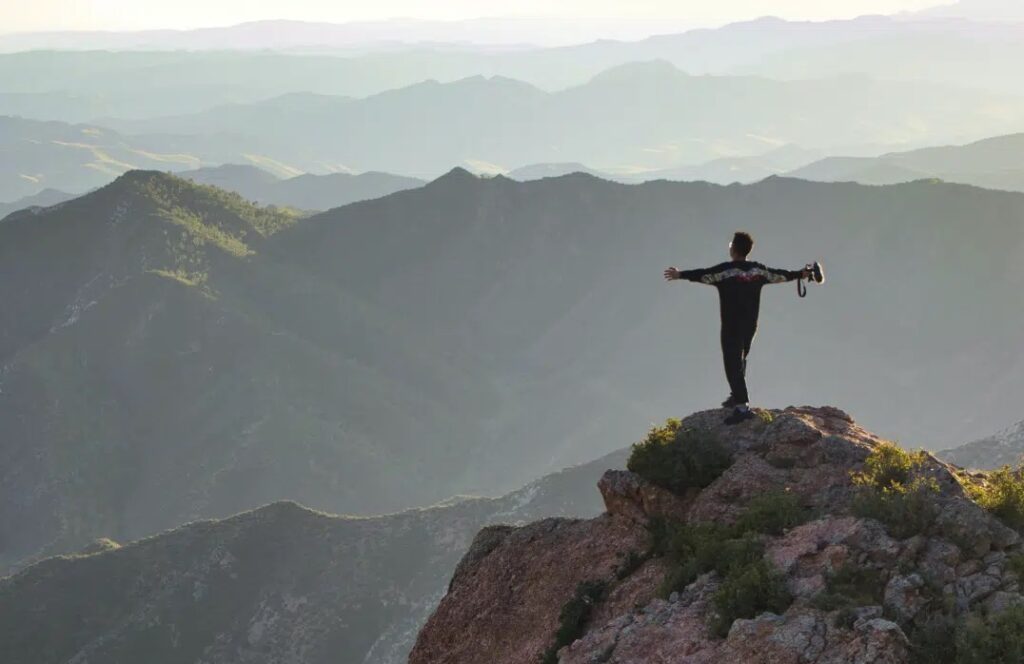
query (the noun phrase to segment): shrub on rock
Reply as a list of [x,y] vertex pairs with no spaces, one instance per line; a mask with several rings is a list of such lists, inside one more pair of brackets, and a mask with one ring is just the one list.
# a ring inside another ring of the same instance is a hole
[[652,428],[644,441],[634,445],[627,466],[630,471],[639,475],[653,484],[679,494],[691,488],[701,489],[712,483],[731,465],[731,455],[718,441],[708,434],[684,427],[679,420],[669,419],[664,426]]
[[1009,526],[1018,530],[1024,529],[1024,469],[1012,469],[1006,466],[987,475],[983,484],[979,486],[973,486],[968,489],[971,496],[979,505],[990,512]]

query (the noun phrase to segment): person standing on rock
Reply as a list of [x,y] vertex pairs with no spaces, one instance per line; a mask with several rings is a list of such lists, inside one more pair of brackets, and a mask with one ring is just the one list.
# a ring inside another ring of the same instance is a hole
[[735,409],[725,419],[726,424],[737,424],[753,417],[748,405],[749,398],[745,379],[746,361],[757,330],[761,290],[764,285],[813,278],[810,267],[794,271],[770,268],[746,259],[754,247],[751,235],[745,232],[736,232],[729,246],[731,261],[705,269],[682,271],[670,266],[663,272],[667,281],[685,280],[715,286],[719,293],[721,320],[721,343],[725,372],[732,393],[721,407]]

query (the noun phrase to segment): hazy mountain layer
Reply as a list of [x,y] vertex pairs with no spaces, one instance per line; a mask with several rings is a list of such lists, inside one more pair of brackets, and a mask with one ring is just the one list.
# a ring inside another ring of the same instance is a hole
[[1019,467],[1024,461],[1024,422],[1020,422],[996,434],[968,444],[938,453],[940,457],[949,462],[967,468],[990,470],[1006,466]]
[[252,166],[236,165],[217,166],[179,173],[181,177],[203,184],[215,186],[239,193],[245,198],[262,205],[272,205],[311,210],[326,210],[358,201],[376,198],[407,189],[419,187],[426,183],[422,180],[383,173],[370,172],[358,174],[338,173],[324,175],[304,174],[285,179],[281,179],[266,171]]
[[[248,154],[250,160],[288,172],[287,168],[260,157],[251,144],[246,148],[238,137],[137,136],[127,137],[105,128],[93,125],[75,125],[59,122],[42,122],[13,117],[0,117],[0,152],[5,156],[0,162],[0,201],[12,201],[36,195],[49,188],[79,194],[104,185],[128,170],[146,168],[164,171],[179,171],[196,168],[205,163],[217,163],[240,160],[242,154]],[[302,172],[292,168],[292,175]]]
[[239,198],[160,174],[134,173],[95,193],[38,214],[12,215],[0,227],[0,294],[10,314],[0,319],[0,487],[0,532],[20,534],[2,548],[7,564],[40,552],[68,550],[101,535],[127,540],[199,517],[221,516],[283,498],[330,511],[367,514],[426,504],[460,492],[497,494],[549,471],[616,449],[638,429],[680,410],[716,404],[727,394],[719,358],[717,298],[711,288],[662,282],[664,266],[700,267],[721,261],[733,230],[747,227],[758,240],[755,258],[788,269],[822,257],[831,279],[800,301],[790,284],[768,288],[749,370],[754,402],[773,405],[823,399],[846,402],[862,421],[894,437],[936,446],[979,437],[1012,421],[1024,390],[1024,366],[1017,349],[1024,318],[1019,261],[1024,195],[932,182],[878,188],[773,178],[749,187],[659,182],[629,186],[580,175],[521,183],[501,177],[482,180],[458,169],[435,183],[304,219],[252,207]]
[[[361,97],[431,79],[449,82],[472,75],[505,76],[553,90],[579,85],[606,68],[643,60],[664,59],[693,74],[759,73],[800,79],[858,72],[890,80],[925,81],[1019,93],[1024,89],[1015,63],[1024,59],[1020,25],[870,16],[846,21],[804,22],[767,18],[706,30],[656,36],[634,42],[604,40],[572,47],[496,51],[459,45],[410,46],[391,43],[381,53],[336,52],[328,54],[182,50],[174,52],[40,51],[0,55],[0,78],[6,85],[0,100],[0,112],[36,118],[82,122],[108,116],[137,118],[197,112],[219,104],[252,102],[285,93],[304,92]],[[0,38],[0,50],[26,48],[19,35]],[[225,49],[232,37],[231,29],[204,34]],[[239,37],[266,29],[258,23],[236,28]],[[261,50],[273,42],[260,37]],[[50,49],[73,45],[57,41]],[[562,154],[560,161],[581,157]]]
[[604,468],[624,466],[623,452],[590,464],[552,475],[499,499],[460,499],[435,507],[375,518],[347,518],[312,512],[292,503],[278,503],[220,521],[197,522],[151,538],[119,547],[108,541],[89,547],[92,553],[46,560],[0,582],[0,648],[8,664],[42,664],[84,660],[120,664],[203,661],[213,663],[300,661],[305,663],[398,664],[405,662],[418,630],[439,600],[454,569],[478,529],[490,523],[513,523],[551,516],[595,516],[601,508],[594,486]]
[[474,77],[447,84],[426,82],[359,100],[308,96],[221,107],[193,115],[131,121],[106,119],[101,122],[122,132],[153,135],[243,135],[253,151],[313,171],[313,164],[331,164],[353,169],[430,175],[442,172],[453,164],[511,169],[534,163],[580,161],[600,170],[659,169],[697,164],[720,157],[759,154],[789,143],[826,151],[855,146],[915,147],[943,142],[961,142],[1024,129],[1024,98],[956,89],[933,84],[877,82],[859,76],[787,82],[755,78],[689,76],[664,60],[626,65],[603,72],[586,84],[551,93],[512,79]]
[[1024,21],[1024,8],[1012,0],[958,0],[923,11],[918,15],[926,16],[949,17],[963,17],[986,21]]
[[935,147],[906,152],[886,154],[876,158],[838,157],[826,158],[792,171],[787,175],[815,181],[854,181],[866,184],[894,184],[927,178],[934,178],[995,189],[1024,191],[1024,133],[982,140],[968,145]]
[[0,203],[0,220],[13,212],[29,208],[38,207],[46,207],[60,203],[75,197],[75,195],[53,189],[44,189],[39,193],[19,199],[10,203]]

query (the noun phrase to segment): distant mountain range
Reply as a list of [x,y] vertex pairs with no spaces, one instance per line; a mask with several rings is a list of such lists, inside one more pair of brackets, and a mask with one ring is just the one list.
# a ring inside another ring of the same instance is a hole
[[199,136],[125,136],[104,127],[40,121],[0,116],[0,152],[6,157],[0,161],[0,201],[9,202],[36,195],[45,189],[54,189],[79,194],[104,185],[128,170],[142,168],[175,171],[194,169],[205,163],[231,162],[244,153],[267,169],[277,167],[282,174],[296,174],[302,171],[274,164],[271,160],[263,158],[232,136],[221,136],[217,140]]
[[45,189],[36,194],[25,197],[9,203],[0,203],[0,220],[13,212],[29,208],[40,207],[48,207],[75,197],[75,195],[53,189]]
[[935,17],[950,17],[967,18],[984,21],[1024,21],[1024,7],[1014,0],[958,0],[954,2],[918,12],[916,16]]
[[[307,217],[254,207],[238,196],[159,173],[131,172],[106,187],[48,210],[16,213],[0,223],[0,292],[7,314],[0,319],[0,456],[0,532],[19,534],[3,541],[0,556],[6,566],[33,555],[73,550],[99,535],[130,540],[195,518],[218,517],[287,497],[332,513],[371,514],[435,502],[455,493],[501,493],[542,474],[611,451],[652,421],[720,401],[725,392],[717,350],[717,301],[710,290],[661,282],[665,265],[700,266],[720,261],[730,232],[747,227],[758,239],[757,258],[792,269],[820,257],[830,266],[830,282],[801,302],[786,285],[767,292],[750,378],[758,404],[799,403],[811,392],[849,405],[862,422],[914,445],[976,439],[1004,422],[1024,392],[1024,366],[1016,348],[1024,321],[1016,243],[1024,216],[1024,196],[930,181],[880,188],[773,178],[748,186],[661,182],[627,186],[578,174],[523,183],[456,170],[428,185]],[[888,389],[863,390],[873,379]]]
[[305,174],[283,179],[254,166],[238,165],[225,165],[181,172],[179,176],[198,183],[215,186],[238,193],[249,200],[262,205],[273,205],[305,210],[326,210],[358,201],[376,198],[403,190],[422,186],[426,181],[384,173],[373,172],[358,174],[338,173],[323,175]]
[[788,176],[823,182],[852,181],[868,184],[894,184],[929,178],[935,178],[994,189],[1024,191],[1024,133],[987,139],[966,145],[937,147],[883,155],[875,158],[853,157],[829,157],[789,172]]
[[990,470],[1006,466],[1017,468],[1024,462],[1024,420],[996,434],[968,444],[939,452],[938,456],[944,460],[966,468],[985,470]]
[[55,664],[73,661],[207,662],[211,664],[234,664],[240,661],[300,661],[306,664],[331,663],[403,664],[421,626],[442,596],[452,572],[480,528],[493,522],[516,523],[554,516],[592,517],[603,508],[595,484],[606,468],[623,468],[626,454],[619,454],[547,477],[499,499],[455,499],[442,505],[383,517],[347,518],[310,511],[293,503],[276,503],[220,521],[195,522],[148,539],[121,546],[109,540],[98,541],[81,554],[46,560],[0,582],[0,649],[9,663]]
[[[93,122],[100,117],[146,118],[194,113],[229,103],[250,103],[291,92],[363,97],[433,79],[447,83],[475,75],[496,76],[520,80],[549,91],[578,86],[605,70],[632,62],[662,59],[694,75],[759,75],[773,78],[804,79],[856,74],[915,83],[922,81],[999,93],[1021,94],[1024,84],[1015,64],[1024,59],[1024,29],[1022,25],[925,18],[873,16],[841,21],[805,22],[766,18],[709,29],[659,35],[638,41],[599,41],[571,47],[498,51],[456,45],[388,45],[385,53],[287,53],[239,51],[112,52],[108,51],[28,52],[0,55],[0,78],[5,84],[0,99],[0,113],[50,120]],[[238,35],[267,29],[258,24],[238,27]],[[8,42],[7,49],[28,47]],[[580,159],[566,154],[557,161]]]
[[746,184],[762,180],[773,175],[778,175],[819,160],[823,154],[819,151],[807,150],[794,145],[787,145],[755,156],[739,157],[724,157],[691,166],[660,170],[607,172],[593,169],[583,164],[573,162],[536,164],[511,170],[505,174],[515,180],[526,181],[575,173],[584,173],[605,179],[625,183],[637,183],[662,179],[678,181],[703,181],[721,184],[741,183]]
[[249,50],[340,51],[344,53],[392,51],[424,45],[455,50],[498,51],[542,46],[562,46],[591,41],[598,38],[637,39],[656,32],[677,31],[693,24],[687,21],[656,19],[502,16],[446,21],[403,18],[335,23],[289,20],[261,20],[229,26],[180,30],[28,32],[0,35],[0,52],[48,49],[97,50]]
[[776,175],[822,182],[853,182],[872,185],[898,184],[926,179],[937,179],[999,190],[1024,191],[1024,133],[986,139],[965,145],[936,147],[886,154],[876,157],[852,156],[819,158],[820,152],[789,145],[758,156],[724,158],[689,167],[630,173],[602,172],[579,163],[537,164],[508,172],[508,177],[524,181],[579,172],[622,183],[636,183],[662,179],[678,181],[704,181],[721,184],[752,183]]
[[1024,129],[1024,98],[958,90],[931,84],[877,82],[861,77],[785,82],[757,78],[689,76],[664,60],[620,66],[605,72],[583,85],[552,93],[512,79],[475,77],[451,83],[426,82],[359,100],[306,95],[216,108],[199,114],[144,120],[103,119],[101,124],[125,134],[199,136],[242,136],[249,150],[315,173],[326,165],[358,171],[373,170],[431,176],[455,164],[513,169],[533,163],[579,161],[601,170],[643,169],[654,170],[691,166],[722,157],[760,154],[789,143],[827,152],[839,152],[848,147],[874,147],[877,154],[897,146],[917,147],[942,142],[961,142]]
[[[301,169],[258,154],[256,142],[226,133],[217,137],[169,135],[129,137],[99,126],[36,121],[0,116],[0,150],[10,158],[0,161],[0,199],[2,216],[17,209],[56,200],[51,193],[36,201],[44,190],[60,190],[80,194],[107,184],[126,171],[143,167],[182,173],[199,182],[222,186],[260,203],[321,210],[422,185],[422,180],[383,173],[305,175]],[[223,167],[200,166],[206,163],[226,163]],[[249,163],[231,164],[239,159]]]
[[[151,141],[151,137],[128,138],[104,128],[0,118],[0,127],[7,125],[6,142],[21,158],[7,163],[7,174],[0,174],[0,198],[17,199],[0,205],[0,217],[28,206],[53,204],[71,197],[60,189],[82,192],[102,185],[134,165],[149,163],[176,170],[181,177],[233,191],[256,203],[308,210],[324,210],[424,185],[425,180],[380,172],[315,174],[296,174],[299,170],[268,158],[247,154],[260,167],[249,164],[226,164],[185,171],[181,168],[202,160],[191,155],[150,153],[139,144]],[[845,181],[871,185],[904,183],[929,178],[996,189],[1024,192],[1024,134],[1010,134],[963,145],[952,145],[871,156],[823,157],[822,151],[787,145],[750,157],[725,157],[686,167],[644,170],[601,170],[579,162],[537,163],[504,172],[510,178],[523,181],[581,173],[617,182],[636,183],[656,180],[705,181],[720,184],[753,183],[775,174],[821,182]],[[477,172],[488,175],[503,171],[495,165],[477,163]],[[36,163],[37,169],[22,167]]]

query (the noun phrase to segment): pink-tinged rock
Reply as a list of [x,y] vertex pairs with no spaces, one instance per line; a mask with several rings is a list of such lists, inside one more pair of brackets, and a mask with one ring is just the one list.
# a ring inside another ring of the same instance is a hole
[[956,566],[960,563],[961,553],[957,546],[945,540],[937,538],[930,538],[917,563],[918,568],[923,577],[932,584],[941,586],[954,581],[956,577]]
[[994,592],[984,603],[985,609],[989,614],[999,614],[1011,608],[1024,604],[1024,598],[1019,593],[1003,591]]
[[[888,535],[882,523],[849,515],[856,489],[850,477],[881,442],[837,409],[789,408],[730,428],[722,424],[723,411],[697,413],[682,422],[719,438],[734,457],[731,467],[702,492],[679,497],[624,471],[607,472],[599,484],[609,513],[591,521],[548,520],[523,528],[496,527],[482,532],[457,570],[449,592],[421,632],[410,664],[515,664],[536,662],[552,643],[561,610],[581,581],[606,580],[609,590],[596,605],[580,639],[559,652],[561,664],[805,664],[903,664],[909,660],[907,637],[895,623],[882,619],[880,606],[855,607],[853,628],[836,626],[833,615],[814,609],[810,600],[824,589],[829,575],[849,564],[873,568],[884,583],[886,609],[904,619],[926,620],[947,602],[925,601],[924,582],[944,584],[943,591],[961,612],[983,604],[992,611],[1023,601],[1015,576],[1006,574],[1006,552],[1020,546],[1020,537],[969,501],[947,466],[929,457],[924,471],[941,488],[935,498],[940,515],[934,531],[899,542]],[[778,537],[764,537],[766,562],[781,573],[796,601],[781,615],[766,614],[734,622],[726,639],[712,638],[708,628],[712,596],[721,583],[713,573],[704,575],[668,601],[655,598],[671,561],[651,558],[622,580],[614,573],[630,551],[643,552],[650,538],[646,526],[654,516],[688,522],[731,522],[755,499],[772,491],[788,491],[821,516]],[[961,551],[949,541],[972,543],[971,551]]]
[[756,498],[772,491],[781,491],[785,489],[788,475],[786,471],[771,466],[761,457],[754,455],[746,455],[741,457],[713,483],[698,495],[692,504],[687,518],[688,522],[733,522],[743,511],[747,503]]
[[656,598],[661,584],[668,570],[668,562],[663,558],[657,558],[648,561],[625,579],[613,586],[604,600],[595,608],[591,621],[595,625],[601,625],[631,611],[648,605]]
[[559,613],[581,582],[613,579],[617,568],[630,551],[642,551],[648,541],[646,531],[624,520],[605,516],[587,521],[549,519],[507,532],[468,565],[462,565],[453,579],[448,593],[421,632],[409,660],[411,664],[464,664],[470,662],[486,662],[490,664],[515,664],[538,661],[552,641],[559,624]]
[[892,622],[879,618],[859,623],[855,630],[856,635],[853,639],[843,642],[835,648],[829,647],[816,664],[904,664],[910,660],[910,648],[908,639],[899,626]]
[[698,494],[695,490],[682,497],[649,482],[638,475],[628,471],[608,470],[599,481],[598,488],[601,493],[608,513],[617,516],[625,518],[639,524],[647,524],[653,518],[663,518],[669,520],[684,521],[693,498]]
[[[866,521],[852,517],[843,517],[817,520],[793,529],[783,537],[770,543],[766,551],[766,558],[776,569],[788,574],[794,570],[802,558],[815,557],[830,548],[858,538],[862,530],[872,528]],[[827,559],[831,561],[839,553],[835,549]]]
[[909,621],[914,619],[927,602],[926,598],[922,595],[921,590],[924,585],[924,580],[917,574],[911,574],[906,576],[900,575],[893,576],[886,585],[884,592],[884,604],[900,621]]
[[910,659],[907,638],[895,623],[878,619],[863,621],[857,630],[835,628],[825,614],[811,609],[794,609],[780,617],[768,614],[751,621],[737,621],[712,661],[758,664],[801,664],[808,662],[828,664],[902,664]]
[[702,577],[683,593],[686,599],[675,602],[656,600],[640,611],[633,611],[603,625],[596,625],[581,639],[561,651],[559,664],[590,664],[596,661],[618,664],[642,664],[660,662],[677,662],[690,664],[711,663],[720,642],[712,638],[707,626],[707,604],[717,585],[710,577]]

